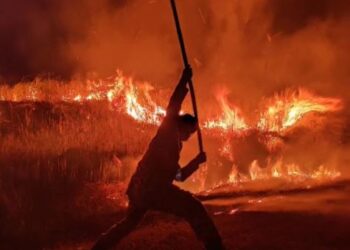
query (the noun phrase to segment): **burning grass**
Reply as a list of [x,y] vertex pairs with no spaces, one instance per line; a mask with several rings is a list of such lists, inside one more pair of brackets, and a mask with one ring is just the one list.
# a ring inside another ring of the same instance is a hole
[[[0,125],[1,132],[0,153],[1,208],[6,236],[15,239],[25,238],[37,244],[45,244],[52,240],[49,235],[56,230],[63,230],[71,225],[72,221],[81,220],[98,213],[114,211],[112,207],[117,207],[124,204],[122,193],[130,175],[165,113],[164,106],[165,94],[154,90],[151,84],[143,82],[136,82],[119,72],[116,76],[102,80],[74,81],[68,83],[40,80],[30,83],[18,84],[12,88],[4,86],[0,88]],[[344,122],[338,117],[343,105],[340,99],[320,97],[304,89],[287,90],[263,101],[259,108],[258,116],[253,124],[247,120],[241,109],[228,101],[227,96],[218,96],[219,108],[216,116],[205,116],[202,125],[209,157],[208,165],[191,180],[199,185],[202,190],[226,184],[239,185],[256,181],[266,181],[277,180],[284,183],[321,181],[338,178],[341,174],[336,161],[337,155],[329,154],[329,149],[338,148]],[[105,186],[113,182],[120,192],[106,191]],[[301,154],[307,146],[309,153]],[[49,233],[43,234],[43,229]]]
[[[101,80],[74,81],[64,84],[54,81],[37,80],[31,83],[21,83],[12,88],[0,87],[0,97],[3,101],[1,127],[5,136],[2,144],[4,155],[13,155],[28,151],[30,155],[47,155],[58,156],[79,150],[101,154],[122,156],[126,155],[133,156],[141,154],[151,133],[160,122],[165,113],[163,93],[155,91],[151,84],[146,82],[137,82],[118,71],[116,76]],[[335,98],[320,97],[305,89],[295,89],[278,93],[271,98],[265,99],[258,109],[259,113],[254,122],[247,122],[242,110],[228,101],[227,95],[218,95],[219,109],[216,116],[205,118],[202,124],[205,134],[221,142],[217,154],[229,161],[231,170],[225,181],[235,182],[247,179],[252,180],[259,178],[294,176],[307,176],[312,178],[322,176],[336,177],[340,173],[321,162],[305,172],[301,165],[285,158],[290,147],[290,141],[294,143],[300,138],[300,130],[310,130],[315,137],[329,128],[329,124],[340,120],[328,118],[342,110],[342,100]],[[343,128],[330,127],[337,133]],[[330,139],[334,141],[339,139],[337,135]],[[99,169],[102,164],[90,169]],[[136,138],[132,132],[138,133]],[[145,133],[149,137],[142,138]],[[92,172],[91,176],[99,175]],[[89,173],[88,168],[83,171]],[[268,167],[268,171],[261,169]]]

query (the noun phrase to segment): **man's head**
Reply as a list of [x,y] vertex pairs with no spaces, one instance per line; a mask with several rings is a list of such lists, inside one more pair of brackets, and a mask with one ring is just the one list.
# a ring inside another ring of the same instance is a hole
[[189,114],[179,115],[179,129],[180,139],[181,141],[185,141],[188,140],[191,135],[196,131],[198,127],[198,123],[197,118]]

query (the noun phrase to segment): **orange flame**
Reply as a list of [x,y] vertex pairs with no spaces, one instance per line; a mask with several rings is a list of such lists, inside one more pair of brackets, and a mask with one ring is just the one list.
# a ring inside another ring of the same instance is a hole
[[[148,82],[134,82],[131,77],[125,77],[121,71],[117,71],[116,77],[103,80],[94,81],[88,80],[85,82],[73,81],[69,84],[63,84],[57,81],[46,81],[38,80],[28,83],[20,83],[11,88],[5,85],[0,87],[0,101],[5,101],[22,102],[26,101],[69,102],[76,102],[80,103],[90,101],[106,101],[113,103],[117,106],[124,105],[121,110],[119,106],[116,108],[123,111],[137,121],[153,124],[159,124],[161,120],[165,115],[165,109],[155,103],[151,97],[150,92],[154,89]],[[120,100],[123,100],[121,105]]]
[[219,117],[217,119],[209,120],[204,123],[204,127],[210,129],[220,129],[224,131],[231,131],[247,129],[248,127],[246,123],[243,118],[243,117],[239,108],[229,104],[226,95],[222,95],[218,97],[218,99],[221,109],[221,114],[217,116]]
[[[123,112],[137,121],[150,124],[159,125],[166,112],[164,108],[156,103],[152,97],[153,88],[148,82],[138,82],[129,77],[124,76],[121,71],[117,71],[117,75],[113,78],[94,81],[73,81],[68,84],[50,80],[46,81],[39,80],[29,83],[21,83],[12,87],[0,86],[0,101],[8,101],[19,102],[24,101],[71,102],[105,101],[111,103],[111,106]],[[205,119],[203,126],[207,131],[219,131],[219,136],[225,138],[219,152],[224,156],[234,162],[234,154],[231,142],[232,138],[227,135],[232,134],[244,137],[246,131],[253,129],[263,132],[281,133],[294,126],[307,115],[313,113],[318,113],[322,114],[341,110],[342,104],[341,99],[320,97],[304,89],[293,91],[289,90],[266,100],[263,110],[259,115],[257,124],[247,124],[240,109],[228,101],[227,95],[221,95],[217,98],[221,109],[215,119]],[[234,183],[242,181],[269,178],[312,178],[319,179],[327,177],[333,178],[339,176],[340,173],[333,169],[322,165],[312,173],[305,173],[300,166],[293,164],[284,164],[282,159],[265,169],[261,168],[256,160],[251,163],[249,170],[249,176],[243,176],[239,174],[237,168],[233,167],[228,181]],[[274,135],[264,139],[263,143],[271,150],[276,144]]]
[[[165,116],[166,112],[162,107],[156,105],[156,104],[152,99],[149,92],[153,88],[149,85],[145,85],[140,89],[144,90],[140,93],[139,89],[135,87],[135,85],[130,84],[125,92],[126,106],[126,113],[136,120],[142,122],[153,124],[160,124],[162,118]],[[145,105],[141,105],[138,99],[142,93],[145,100]]]
[[235,165],[233,165],[228,181],[230,183],[239,183],[251,181],[262,180],[267,180],[272,178],[277,179],[285,179],[291,181],[297,182],[301,182],[307,180],[316,180],[320,181],[338,178],[342,174],[334,168],[329,166],[321,165],[313,170],[308,172],[301,169],[301,167],[295,164],[284,164],[282,158],[274,164],[265,168],[261,168],[256,160],[251,163],[248,176],[240,174]]
[[259,129],[271,131],[281,131],[290,127],[294,125],[306,115],[313,112],[319,113],[334,112],[339,110],[342,108],[341,101],[335,98],[327,98],[315,96],[315,95],[304,89],[300,89],[294,92],[288,91],[279,95],[275,95],[273,99],[268,101],[267,109],[261,113],[259,122],[258,122],[257,126]]

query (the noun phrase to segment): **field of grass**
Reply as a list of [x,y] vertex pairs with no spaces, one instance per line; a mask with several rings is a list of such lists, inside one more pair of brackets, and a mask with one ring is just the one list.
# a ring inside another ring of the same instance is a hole
[[[127,200],[124,193],[129,178],[156,129],[154,125],[138,123],[130,117],[116,110],[109,101],[65,102],[11,102],[1,101],[0,106],[0,249],[41,249],[59,245],[62,242],[76,241],[95,238],[109,224],[114,223],[113,218],[118,220],[125,211]],[[196,174],[196,176],[185,185],[197,184],[211,186],[221,179],[224,184],[231,171],[232,163],[218,154],[223,138],[219,136],[209,136],[205,134],[206,149],[211,155],[206,168]],[[320,156],[320,143],[315,143],[317,136],[308,131],[297,137],[304,140],[289,143],[290,159],[294,161],[298,158],[304,164],[312,152]],[[334,158],[344,163],[345,168],[349,162],[347,142],[342,142],[340,155],[347,156],[340,159],[335,153]],[[195,136],[191,146],[187,148],[182,156],[188,160],[197,152]],[[297,155],[304,146],[305,138],[310,138],[308,154]],[[282,179],[274,181],[272,188],[289,185]],[[248,143],[247,152],[255,158],[257,151],[243,138]],[[310,150],[313,144],[316,149]]]
[[39,248],[61,238],[66,238],[66,229],[88,220],[97,215],[115,212],[121,207],[125,206],[126,199],[123,194],[127,180],[136,164],[136,160],[144,150],[154,130],[153,126],[141,125],[129,118],[114,111],[109,107],[109,103],[101,102],[76,104],[68,103],[59,103],[53,104],[41,102],[36,103],[24,102],[15,103],[3,102],[0,105],[0,129],[1,133],[0,148],[0,222],[1,243],[0,248],[12,248],[17,244],[19,248]]

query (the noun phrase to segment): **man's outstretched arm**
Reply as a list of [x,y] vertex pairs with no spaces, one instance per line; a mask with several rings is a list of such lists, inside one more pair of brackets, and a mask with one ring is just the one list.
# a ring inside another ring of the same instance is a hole
[[205,152],[201,152],[191,161],[184,167],[179,169],[176,174],[175,179],[176,181],[180,181],[182,182],[189,178],[199,167],[200,164],[206,162],[206,154]]
[[179,82],[176,87],[170,99],[169,103],[167,107],[167,116],[177,116],[180,111],[182,103],[186,96],[188,92],[188,89],[186,85],[188,82],[192,77],[192,69],[189,67],[184,69],[181,77]]

